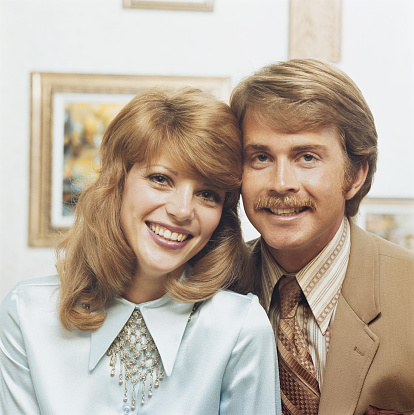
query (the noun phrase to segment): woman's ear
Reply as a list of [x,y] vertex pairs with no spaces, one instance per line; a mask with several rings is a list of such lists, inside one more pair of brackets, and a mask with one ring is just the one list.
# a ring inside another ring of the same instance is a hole
[[363,185],[367,176],[369,168],[368,162],[367,162],[362,166],[360,167],[351,184],[348,188],[344,195],[345,200],[349,200],[351,199],[356,195]]

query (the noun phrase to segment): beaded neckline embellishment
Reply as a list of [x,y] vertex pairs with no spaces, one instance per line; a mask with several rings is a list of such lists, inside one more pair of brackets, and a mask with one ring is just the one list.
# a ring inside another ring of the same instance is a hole
[[[136,406],[136,399],[139,387],[141,387],[141,404],[144,404],[146,393],[150,398],[153,393],[153,387],[158,388],[159,382],[163,380],[164,372],[162,361],[157,348],[152,337],[147,328],[145,322],[139,309],[135,309],[131,316],[108,350],[106,355],[110,356],[111,376],[115,376],[117,359],[119,362],[119,384],[124,384],[124,402],[128,402],[128,386],[132,386],[132,398],[131,409],[134,410]],[[149,381],[148,392],[147,386]]]

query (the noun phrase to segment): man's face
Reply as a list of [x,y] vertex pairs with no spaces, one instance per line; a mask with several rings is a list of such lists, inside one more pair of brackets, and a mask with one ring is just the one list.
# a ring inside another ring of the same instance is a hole
[[247,110],[243,123],[244,151],[244,168],[242,188],[243,203],[248,218],[265,240],[275,260],[288,272],[295,272],[299,270],[317,255],[329,242],[338,230],[344,215],[345,200],[353,197],[360,188],[359,183],[349,186],[348,191],[344,193],[344,184],[345,162],[342,148],[336,130],[332,127],[295,134],[283,134],[262,125],[255,120],[251,111]]

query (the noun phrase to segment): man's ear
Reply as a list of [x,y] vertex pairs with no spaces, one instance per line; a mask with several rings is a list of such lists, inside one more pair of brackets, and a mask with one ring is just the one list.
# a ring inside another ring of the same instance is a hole
[[356,195],[363,185],[367,176],[369,168],[368,163],[367,161],[363,166],[361,166],[354,178],[354,179],[351,185],[347,191],[344,196],[345,200],[349,200],[351,199]]

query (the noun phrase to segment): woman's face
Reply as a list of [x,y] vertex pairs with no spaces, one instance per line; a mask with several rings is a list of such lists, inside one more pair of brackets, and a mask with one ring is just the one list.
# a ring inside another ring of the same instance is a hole
[[171,158],[164,152],[148,166],[146,162],[134,164],[127,176],[123,196],[121,211],[121,223],[123,231],[130,246],[137,256],[138,267],[135,282],[144,281],[161,281],[165,283],[166,277],[170,275],[176,278],[180,276],[189,260],[194,256],[206,245],[217,226],[221,217],[225,192],[216,188],[190,172],[179,169]]

